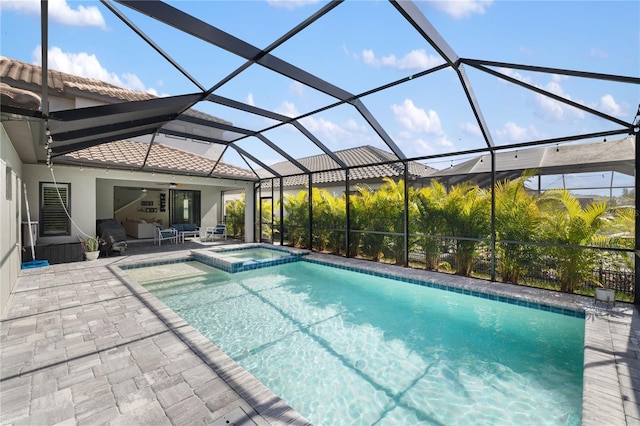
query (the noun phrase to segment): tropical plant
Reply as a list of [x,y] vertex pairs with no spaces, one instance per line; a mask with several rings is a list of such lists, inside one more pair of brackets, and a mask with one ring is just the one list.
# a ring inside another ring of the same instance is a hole
[[99,250],[99,247],[101,243],[101,241],[98,237],[94,236],[90,236],[85,239],[82,242],[84,249],[85,252],[94,252]]
[[573,292],[587,280],[594,280],[591,273],[596,264],[597,256],[594,250],[582,248],[578,246],[593,245],[604,245],[609,237],[598,235],[607,213],[607,203],[603,201],[593,201],[583,208],[578,200],[567,189],[546,190],[538,200],[539,205],[544,212],[541,229],[546,241],[556,244],[547,248],[546,252],[554,258],[561,291],[566,292]]
[[454,255],[457,275],[470,276],[472,269],[475,250],[479,242],[477,239],[487,237],[490,230],[490,208],[488,201],[487,193],[474,184],[468,183],[464,183],[453,186],[444,201],[443,210],[444,218],[449,236],[460,237],[455,239],[455,250]]
[[445,226],[444,213],[443,209],[444,201],[447,195],[445,186],[437,181],[432,181],[431,185],[417,191],[415,199],[416,214],[411,216],[415,218],[414,223],[418,233],[422,233],[427,236],[419,239],[419,244],[425,254],[426,269],[438,271],[440,267],[440,261],[442,242],[438,236],[442,234]]
[[273,241],[274,237],[274,232],[279,231],[277,226],[274,227],[275,223],[275,219],[273,213],[278,208],[274,204],[270,198],[260,199],[260,217],[261,241]]
[[340,229],[345,229],[346,213],[346,203],[344,198],[333,196],[325,189],[312,188],[312,201],[314,244],[320,251],[330,250],[333,254],[339,254],[344,245],[344,232],[336,231]]
[[367,214],[365,206],[365,197],[361,196],[360,192],[363,190],[369,191],[368,187],[359,185],[357,188],[358,194],[351,194],[349,200],[350,226],[350,235],[348,251],[348,256],[355,257],[359,256],[363,237],[362,232],[351,232],[355,230],[360,231],[364,229],[364,224]]
[[230,229],[233,236],[244,235],[245,227],[245,195],[243,192],[240,199],[230,200],[225,203],[226,221],[227,229]]
[[309,218],[308,195],[308,191],[300,191],[294,195],[285,194],[284,204],[285,216],[284,220],[285,228],[285,239],[297,247],[310,247],[309,240]]
[[[384,225],[384,230],[394,234],[386,238],[387,246],[393,257],[396,264],[404,264],[404,258],[405,246],[404,225],[405,219],[404,210],[405,184],[402,179],[397,182],[390,178],[384,178],[384,184],[377,190],[376,195],[379,199],[379,204],[382,208],[384,213],[382,216],[386,221]],[[415,208],[413,200],[415,196],[415,189],[409,186],[408,191],[408,200],[407,204],[410,216]]]
[[[499,271],[503,281],[517,284],[521,275],[533,265],[538,256],[538,251],[534,245],[526,243],[536,240],[540,218],[538,206],[534,198],[528,194],[524,185],[528,178],[534,175],[534,171],[527,171],[517,180],[507,180],[496,182],[494,189],[495,193],[495,226],[496,238],[506,242],[499,242],[496,247],[499,259]],[[508,241],[514,241],[519,243],[512,243]]]
[[360,199],[353,204],[355,208],[359,210],[356,215],[359,219],[360,230],[365,231],[373,231],[361,233],[361,250],[360,254],[371,258],[375,261],[379,261],[382,256],[385,237],[381,232],[387,231],[389,221],[388,216],[387,204],[383,195],[379,195],[367,185],[358,185],[358,190],[359,194],[355,197]]

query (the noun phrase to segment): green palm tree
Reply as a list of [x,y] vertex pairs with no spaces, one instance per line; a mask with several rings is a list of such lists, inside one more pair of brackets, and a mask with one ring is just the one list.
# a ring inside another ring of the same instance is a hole
[[283,206],[285,211],[285,216],[284,220],[285,228],[285,239],[297,247],[310,247],[308,231],[309,225],[308,191],[299,191],[296,195],[285,194]]
[[546,240],[553,243],[565,245],[561,247],[552,246],[544,250],[556,260],[556,269],[562,292],[573,292],[588,279],[593,279],[591,271],[596,265],[597,256],[595,251],[573,246],[594,245],[604,245],[609,238],[599,234],[606,218],[607,206],[606,201],[593,201],[583,208],[578,200],[566,189],[547,190],[538,200],[538,204],[545,213],[541,225],[542,232]]
[[416,229],[415,233],[421,233],[428,236],[418,240],[421,247],[425,255],[426,269],[438,271],[440,266],[440,260],[442,245],[441,239],[436,237],[445,233],[444,201],[447,195],[446,189],[444,185],[437,181],[433,181],[429,187],[422,188],[416,192],[415,201],[415,214],[411,216],[416,218],[411,222]]
[[344,232],[334,230],[345,228],[346,204],[344,197],[336,197],[330,194],[327,190],[323,189],[313,188],[312,192],[314,232],[313,241],[319,250],[330,250],[335,254],[339,254],[344,244]]
[[[355,218],[357,218],[358,228],[353,228],[364,231],[385,231],[386,216],[385,205],[383,201],[383,197],[377,195],[377,191],[372,190],[368,185],[358,185],[358,195],[355,196],[351,207],[356,211]],[[385,235],[374,233],[365,233],[360,234],[360,239],[361,245],[359,253],[375,261],[379,261],[382,257],[384,240]]]
[[245,195],[243,192],[240,199],[237,199],[226,202],[225,207],[227,228],[231,230],[231,235],[236,236],[240,236],[244,235],[245,227]]
[[486,191],[471,183],[462,183],[453,187],[445,198],[443,208],[444,220],[450,236],[457,237],[455,243],[455,252],[456,274],[466,276],[471,275],[475,251],[479,241],[464,238],[485,238],[489,235],[490,227],[490,206]]
[[495,228],[497,240],[524,242],[524,244],[508,243],[498,243],[496,247],[500,261],[499,266],[499,271],[503,281],[517,284],[522,273],[531,267],[538,257],[538,251],[534,245],[526,244],[526,242],[535,241],[540,220],[540,212],[534,198],[527,193],[524,185],[528,178],[534,175],[534,171],[527,171],[519,179],[496,182],[494,189],[495,193]]
[[[396,264],[403,264],[405,247],[404,242],[404,209],[405,185],[403,180],[395,181],[390,178],[383,178],[384,183],[376,192],[375,196],[376,200],[375,209],[379,220],[378,224],[379,230],[402,235],[395,235],[389,236],[383,240],[387,242],[386,247],[390,252],[393,257]],[[415,189],[411,187],[407,189],[409,199],[408,206],[410,210],[415,207],[412,203],[415,193]]]
[[[349,203],[350,223],[350,230],[360,231],[365,229],[365,223],[367,215],[367,208],[368,198],[371,196],[372,192],[368,186],[360,185],[356,186],[358,193],[350,195]],[[358,257],[361,253],[361,249],[363,238],[363,234],[359,232],[350,232],[350,241],[348,249],[349,250],[348,255],[351,257]]]

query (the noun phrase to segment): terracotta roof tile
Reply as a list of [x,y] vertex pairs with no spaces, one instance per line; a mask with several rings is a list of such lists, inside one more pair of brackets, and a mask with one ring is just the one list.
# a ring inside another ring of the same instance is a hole
[[[125,141],[117,141],[94,146],[55,158],[54,163],[70,164],[100,167],[109,167],[127,169],[142,167],[149,145],[141,142]],[[209,174],[216,163],[213,159],[195,154],[176,148],[160,144],[154,144],[144,167],[143,171],[152,171],[175,172],[181,174],[190,174],[196,176],[205,176]],[[221,162],[219,162],[211,176],[230,178],[257,179],[250,171]]]
[[[156,98],[157,97],[148,93],[124,88],[99,80],[74,75],[54,70],[48,69],[48,80],[49,88],[59,96],[77,96],[78,92],[100,96],[105,98],[105,102],[124,101],[138,101]],[[41,67],[36,65],[0,56],[0,81],[15,87],[23,88],[32,87],[41,88]],[[184,114],[220,123],[233,124],[227,121],[193,109],[189,109]]]
[[[384,177],[403,177],[403,167],[401,162],[370,166],[365,165],[399,160],[392,153],[367,145],[334,152],[336,156],[348,166],[353,167],[350,172],[350,179],[355,181],[362,180],[380,179]],[[316,171],[339,168],[339,167],[327,154],[322,154],[303,158],[297,161],[312,171]],[[313,182],[319,184],[345,181],[345,172],[341,170],[334,170],[315,173],[313,177]],[[409,175],[417,178],[428,176],[437,170],[412,160],[409,164]],[[285,176],[302,173],[297,167],[290,162],[286,161],[269,166],[275,171]],[[288,176],[284,180],[284,186],[305,186],[308,182],[306,175]],[[256,171],[262,177],[266,171]]]

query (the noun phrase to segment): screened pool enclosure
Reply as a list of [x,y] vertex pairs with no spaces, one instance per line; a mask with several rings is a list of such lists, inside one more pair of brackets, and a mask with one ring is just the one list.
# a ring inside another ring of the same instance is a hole
[[[120,140],[141,139],[148,157],[157,149],[156,135],[169,136],[180,148],[213,158],[213,167],[197,171],[164,170],[167,174],[216,177],[227,164],[247,169],[247,175],[233,178],[254,182],[254,194],[245,194],[246,215],[252,215],[256,240],[427,269],[586,293],[601,285],[614,287],[623,299],[637,302],[638,260],[636,141],[640,128],[640,82],[636,35],[628,73],[621,75],[603,67],[577,70],[572,67],[571,43],[560,41],[544,48],[557,53],[540,63],[527,63],[510,42],[512,30],[533,46],[543,29],[539,22],[530,22],[514,1],[499,5],[510,10],[508,26],[479,28],[473,39],[458,36],[469,20],[451,19],[433,2],[394,1],[386,2],[336,1],[303,3],[285,2],[277,20],[262,19],[262,9],[274,6],[266,2],[101,1],[98,5],[115,32],[128,32],[130,43],[116,47],[132,63],[147,61],[160,80],[182,80],[177,92],[108,105],[49,110],[47,100],[52,83],[42,85],[42,109],[36,112],[2,104],[2,115],[27,116],[37,130],[38,161],[64,164],[74,152]],[[548,25],[572,35],[581,25],[570,9],[597,7],[591,3],[573,3]],[[43,1],[39,31],[42,35],[42,75],[47,76],[49,49],[60,41],[47,38],[52,17]],[[627,40],[627,26],[614,24],[609,29]],[[611,17],[633,14],[616,2]],[[587,100],[569,94],[571,88],[586,88]],[[612,97],[626,108],[613,109],[604,101]],[[169,47],[157,41],[168,34],[176,42]],[[211,132],[189,133],[194,124]],[[536,7],[553,7],[539,2]]]

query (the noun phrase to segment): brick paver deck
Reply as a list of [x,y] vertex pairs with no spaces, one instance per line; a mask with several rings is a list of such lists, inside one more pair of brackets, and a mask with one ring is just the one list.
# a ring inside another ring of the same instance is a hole
[[[0,324],[0,423],[4,425],[69,425],[78,424],[149,425],[226,424],[245,415],[256,425],[309,424],[306,420],[127,275],[118,265],[155,259],[187,256],[190,252],[182,247],[171,247],[171,251],[124,256],[24,270],[13,295],[8,315]],[[635,306],[619,303],[612,310],[603,306],[594,307],[590,298],[403,268],[312,253],[311,257],[341,264],[355,265],[415,278],[430,277],[440,283],[576,309],[585,309],[585,366],[583,404],[583,425],[640,425],[640,317]]]

